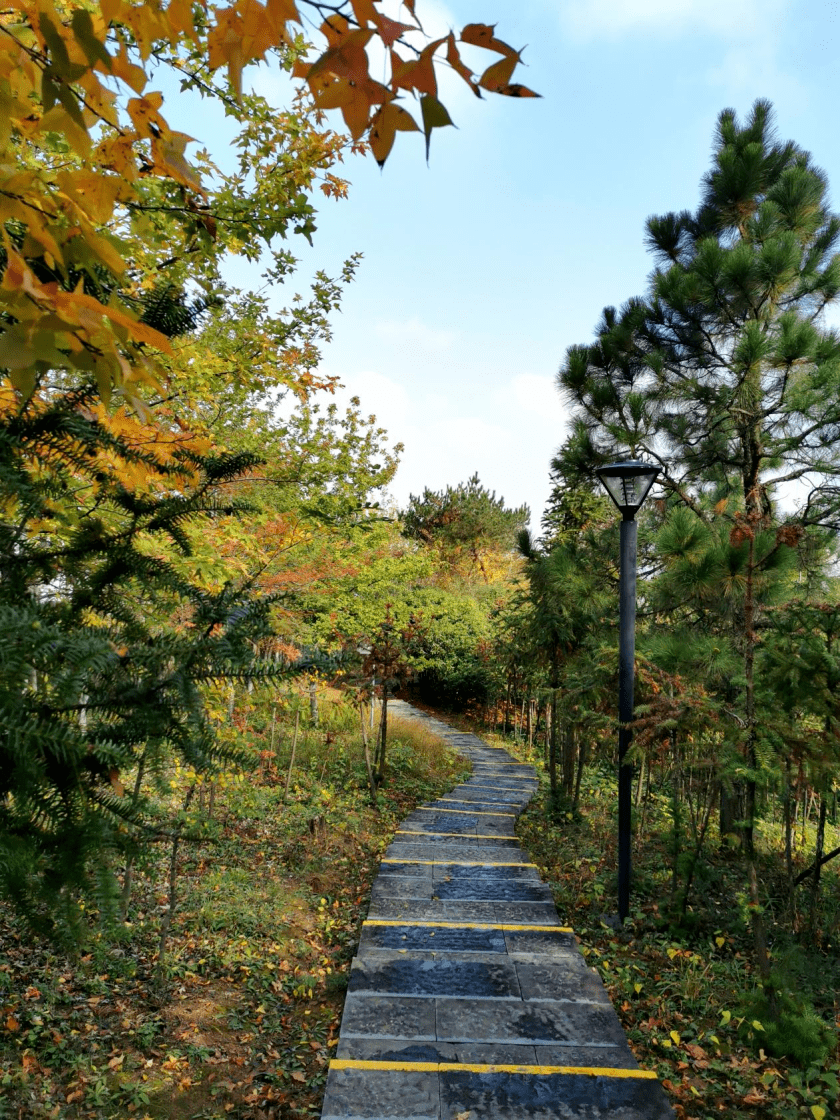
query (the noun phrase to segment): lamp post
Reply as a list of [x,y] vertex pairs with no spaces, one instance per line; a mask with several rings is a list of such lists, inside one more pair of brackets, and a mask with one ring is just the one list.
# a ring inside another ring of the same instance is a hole
[[618,913],[622,924],[629,914],[631,859],[631,814],[632,766],[625,761],[632,737],[630,726],[633,716],[637,549],[637,525],[634,516],[643,503],[659,472],[659,467],[639,461],[629,460],[610,464],[598,469],[598,474],[610,497],[622,515],[620,535],[620,602],[619,669],[618,878]]

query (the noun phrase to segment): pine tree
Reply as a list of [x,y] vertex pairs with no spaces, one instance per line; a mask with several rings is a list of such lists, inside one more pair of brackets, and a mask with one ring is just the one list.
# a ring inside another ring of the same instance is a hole
[[[177,759],[199,771],[214,768],[222,759],[206,709],[206,685],[213,680],[264,672],[254,660],[254,645],[268,630],[269,600],[254,597],[247,586],[211,592],[194,577],[186,576],[176,557],[190,553],[190,522],[238,513],[237,506],[219,497],[220,489],[254,463],[254,456],[202,454],[190,448],[138,447],[114,433],[113,417],[106,426],[96,415],[96,389],[56,393],[51,404],[7,408],[0,416],[0,487],[5,515],[0,520],[0,842],[0,891],[45,932],[70,929],[79,898],[87,896],[104,908],[117,896],[113,871],[118,857],[161,831],[142,796],[128,797],[122,782],[142,761],[148,776]],[[129,485],[140,474],[145,485]]]
[[[762,614],[761,574],[777,561],[779,550],[802,546],[809,533],[840,529],[840,337],[823,324],[824,311],[840,293],[840,259],[836,254],[840,221],[828,208],[826,178],[798,145],[775,139],[769,103],[758,101],[742,126],[731,109],[719,116],[712,169],[705,175],[699,209],[649,218],[646,240],[657,261],[646,296],[604,311],[594,344],[571,347],[559,374],[559,385],[577,407],[576,425],[569,446],[579,469],[586,470],[617,455],[645,456],[661,464],[660,482],[672,501],[683,504],[708,525],[721,516],[729,521],[730,541],[740,561],[738,633],[743,672],[744,751],[750,774],[746,792],[744,841],[751,848],[758,763],[758,739],[755,679],[756,637]],[[796,507],[783,513],[781,498]]]
[[491,581],[486,563],[493,552],[509,553],[514,549],[517,535],[525,526],[531,513],[526,505],[515,508],[506,507],[503,499],[485,488],[476,474],[456,487],[449,486],[443,491],[433,491],[426,488],[421,496],[411,495],[408,507],[402,515],[403,535],[434,547],[456,567],[465,556],[471,569],[479,570],[485,582]]

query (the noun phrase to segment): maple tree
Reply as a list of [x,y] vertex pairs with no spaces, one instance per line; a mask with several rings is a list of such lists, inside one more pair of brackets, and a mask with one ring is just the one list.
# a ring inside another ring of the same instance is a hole
[[[402,25],[368,1],[327,7],[307,0],[240,0],[225,8],[190,2],[14,0],[0,11],[0,430],[10,465],[2,481],[5,563],[18,566],[17,590],[34,612],[58,612],[45,629],[65,628],[62,642],[23,642],[10,651],[10,710],[39,704],[45,754],[30,740],[20,759],[34,767],[7,837],[23,827],[37,800],[66,781],[73,787],[67,828],[79,827],[79,856],[64,878],[80,884],[101,822],[133,811],[109,781],[136,762],[146,740],[182,751],[199,770],[213,765],[212,680],[230,671],[255,673],[254,652],[305,635],[294,614],[301,585],[319,581],[324,565],[288,560],[325,537],[325,528],[365,518],[370,489],[387,482],[396,460],[354,405],[344,418],[319,418],[308,398],[336,382],[318,371],[319,347],[355,262],[334,279],[318,273],[310,297],[276,312],[264,294],[237,291],[224,281],[224,262],[231,253],[266,262],[265,280],[275,287],[288,279],[296,262],[281,242],[292,232],[310,239],[315,228],[312,192],[342,198],[348,186],[334,169],[350,146],[385,161],[398,132],[421,128],[398,101],[415,98],[426,139],[450,119],[437,97],[437,67],[450,66],[475,90],[527,96],[511,79],[521,56],[481,24],[466,27],[459,42],[502,59],[475,76],[467,69],[454,36],[414,46],[423,33],[410,2]],[[221,170],[204,149],[187,154],[192,139],[168,125],[154,71],[221,105],[238,129],[234,169]],[[74,787],[72,758],[119,720],[105,665],[141,664],[133,645],[149,642],[157,651],[148,668],[148,712],[135,696],[136,730],[117,748],[95,746]],[[242,80],[245,66],[270,60],[295,76],[300,88],[289,107],[272,106]],[[29,839],[43,856],[43,883],[61,884],[54,830]],[[266,419],[286,393],[300,402],[285,428]],[[386,54],[391,81],[375,83],[369,71],[376,43]],[[69,677],[48,651],[88,650]],[[216,668],[188,684],[202,640]],[[185,631],[216,609],[220,614],[203,639]],[[225,636],[228,606],[245,629],[232,646]],[[349,139],[323,123],[330,109],[341,110]],[[256,531],[244,535],[236,522],[247,502]],[[268,600],[256,593],[256,577],[278,604],[268,631]],[[168,672],[183,682],[179,698],[166,700]],[[303,31],[322,44],[311,60]],[[117,851],[120,832],[108,824]]]
[[[446,47],[446,61],[480,97],[483,90],[523,97],[531,92],[510,81],[521,54],[495,37],[493,28],[477,23],[415,49],[409,35],[419,31],[413,0],[405,5],[412,23],[400,23],[383,14],[371,0],[357,0],[330,8],[310,0],[239,0],[227,7],[212,8],[186,0],[142,2],[104,0],[96,5],[48,0],[14,0],[0,14],[0,148],[6,156],[0,176],[0,221],[3,225],[2,310],[6,319],[0,358],[16,391],[25,399],[34,393],[49,370],[63,369],[95,381],[104,398],[115,388],[141,413],[143,390],[166,383],[164,357],[172,352],[166,336],[145,324],[95,278],[106,274],[135,291],[147,276],[127,252],[135,237],[156,251],[162,247],[158,214],[181,224],[181,249],[172,244],[172,226],[167,231],[167,258],[212,252],[221,230],[227,229],[227,248],[238,234],[238,251],[259,253],[257,241],[248,247],[237,211],[235,192],[222,199],[220,213],[211,208],[202,173],[212,170],[205,154],[192,162],[185,156],[190,137],[169,127],[163,114],[163,95],[149,86],[149,62],[167,63],[187,86],[224,99],[228,106],[254,109],[243,89],[243,67],[275,55],[307,86],[316,120],[328,109],[340,109],[354,143],[366,140],[378,161],[386,160],[397,132],[420,128],[400,102],[408,94],[418,100],[427,146],[433,129],[452,122],[437,96],[438,52]],[[305,196],[318,167],[325,171],[325,189],[341,193],[345,186],[327,170],[344,143],[328,130],[298,128],[295,140],[288,117],[252,113],[263,157],[276,159],[269,182],[283,181],[284,199],[269,196],[270,206],[257,223],[260,240],[268,242],[290,224],[309,235],[313,214]],[[325,48],[312,63],[304,61],[303,18],[327,11],[318,31]],[[476,76],[461,59],[459,42],[502,57]],[[375,39],[386,53],[391,77],[386,83],[372,79],[367,48]],[[227,89],[214,84],[221,70],[227,74]],[[33,265],[41,260],[51,278]]]

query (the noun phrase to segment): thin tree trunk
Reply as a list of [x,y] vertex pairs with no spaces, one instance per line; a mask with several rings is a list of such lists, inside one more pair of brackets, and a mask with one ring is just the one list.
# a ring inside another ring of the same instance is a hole
[[[159,942],[157,967],[158,975],[162,974],[165,958],[166,946],[177,901],[177,864],[179,848],[183,829],[183,825],[178,825],[173,834],[169,868],[168,908],[162,919]],[[188,790],[183,803],[182,812],[186,813],[191,802],[197,786],[193,783]]]
[[309,682],[309,692],[310,720],[312,727],[317,728],[319,725],[319,715],[317,689],[317,683],[314,679]]
[[371,762],[367,729],[365,725],[365,717],[364,704],[360,702],[359,706],[361,730],[364,752],[364,756],[369,785],[371,801],[372,807],[378,809],[378,805],[375,779]]
[[778,1020],[778,1004],[775,991],[771,978],[771,967],[767,944],[766,928],[759,895],[757,876],[754,862],[750,860],[748,870],[751,919],[753,929],[756,964],[768,1002],[771,1015],[774,1019]]
[[815,870],[812,877],[809,916],[809,931],[812,941],[816,944],[818,940],[817,925],[817,913],[819,897],[822,862],[824,851],[826,821],[828,805],[826,797],[821,795],[816,838],[814,866]]
[[567,716],[564,724],[563,737],[563,787],[566,794],[571,798],[573,793],[574,785],[577,745],[573,726]]
[[586,741],[582,737],[579,742],[578,749],[577,769],[572,810],[576,812],[579,805],[582,776],[586,760]]
[[387,689],[383,683],[379,736],[378,767],[377,776],[379,785],[384,784],[387,768],[386,758],[387,738]]
[[692,812],[692,820],[694,827],[694,846],[691,853],[691,862],[687,873],[686,880],[681,906],[681,914],[686,915],[694,876],[701,856],[717,792],[714,788],[706,796],[705,807],[702,818],[699,819],[699,792],[698,796],[698,811],[696,815]]
[[746,752],[750,776],[746,782],[746,818],[741,831],[746,855],[752,859],[754,855],[754,829],[756,813],[757,783],[756,773],[758,766],[754,671],[756,637],[755,628],[754,580],[755,574],[755,531],[758,525],[754,522],[750,527],[748,563],[744,599],[745,647],[744,659],[746,687],[745,694],[745,716],[747,733]]
[[[130,900],[133,884],[133,877],[134,855],[130,852],[126,860],[123,884],[121,892],[120,905],[121,916],[124,922],[126,917]],[[146,762],[148,747],[146,747],[139,761],[132,797],[132,807],[136,806],[139,799],[142,781]]]
[[640,763],[638,772],[634,797],[634,807],[637,811],[642,802],[642,793],[644,786],[644,782],[646,766],[646,757],[643,753]]
[[672,804],[672,898],[676,902],[679,880],[679,860],[681,852],[682,822],[682,784],[681,751],[678,743],[676,730],[670,733],[674,762],[673,766],[671,796]]
[[293,742],[285,786],[283,800],[283,804],[287,801],[294,764],[299,731],[300,715],[299,710],[295,716],[295,725],[293,737]]
[[558,789],[557,780],[557,690],[553,689],[550,709],[551,713],[549,752],[549,766],[550,788],[552,797],[556,797]]

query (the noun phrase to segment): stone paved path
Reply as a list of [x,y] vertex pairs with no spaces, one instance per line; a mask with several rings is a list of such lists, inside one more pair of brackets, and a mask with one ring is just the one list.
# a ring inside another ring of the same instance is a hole
[[400,716],[420,719],[473,761],[473,777],[434,803],[420,807],[405,820],[382,861],[357,954],[353,962],[337,1052],[330,1069],[321,1120],[632,1120],[674,1120],[656,1076],[639,1069],[601,981],[580,956],[572,931],[560,923],[549,889],[515,839],[514,822],[538,786],[533,769],[472,735],[461,733],[399,702],[393,702]]

